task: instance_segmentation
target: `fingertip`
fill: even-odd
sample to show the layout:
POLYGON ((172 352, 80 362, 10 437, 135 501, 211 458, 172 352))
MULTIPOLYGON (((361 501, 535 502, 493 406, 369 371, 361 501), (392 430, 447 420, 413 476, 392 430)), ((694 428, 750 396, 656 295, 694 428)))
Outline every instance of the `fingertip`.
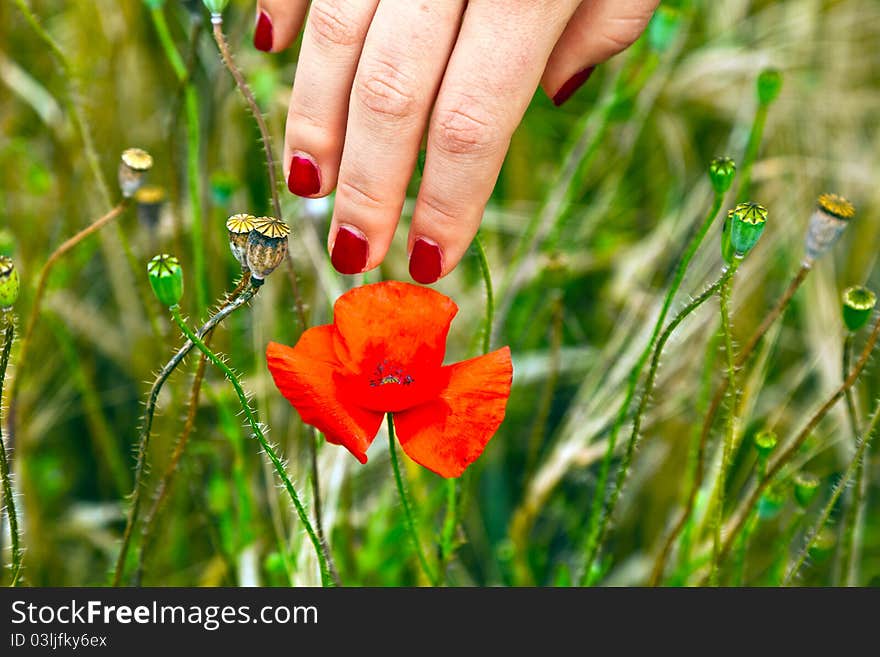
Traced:
POLYGON ((253 39, 254 47, 258 50, 265 52, 271 52, 273 47, 274 28, 271 18, 266 9, 258 9, 253 39))
POLYGON ((369 243, 364 233, 354 226, 342 224, 336 228, 335 233, 331 233, 329 247, 331 263, 338 272, 345 275, 352 275, 362 273, 366 268, 369 257, 369 243))
POLYGON ((441 276, 443 268, 443 255, 439 245, 427 237, 419 236, 414 240, 409 260, 409 274, 416 282, 427 285, 436 282, 441 276))
POLYGON ((287 182, 289 191, 293 194, 302 197, 311 197, 319 194, 321 187, 321 176, 320 169, 312 156, 302 152, 293 152, 288 165, 287 182))

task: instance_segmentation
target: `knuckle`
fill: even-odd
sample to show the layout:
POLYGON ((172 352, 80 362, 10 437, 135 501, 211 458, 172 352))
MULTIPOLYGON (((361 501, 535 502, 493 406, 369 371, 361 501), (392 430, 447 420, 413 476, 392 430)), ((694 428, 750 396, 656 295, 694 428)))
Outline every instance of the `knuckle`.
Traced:
POLYGON ((489 113, 478 99, 464 96, 448 106, 438 108, 432 134, 433 146, 442 152, 454 155, 481 155, 492 149, 501 139, 497 121, 489 113))
POLYGON ((617 16, 606 22, 600 33, 600 37, 605 43, 609 51, 615 54, 624 50, 638 39, 644 30, 653 12, 648 12, 617 16))
POLYGON ((450 225, 454 226, 461 222, 461 213, 454 209, 448 201, 437 195, 433 192, 423 192, 419 198, 419 202, 430 212, 432 225, 450 225))
POLYGON ((371 211, 376 211, 380 210, 385 206, 385 202, 374 191, 370 189, 369 185, 359 180, 348 177, 339 180, 337 187, 337 204, 341 200, 346 204, 371 211))
POLYGON ((350 17, 353 13, 347 9, 343 0, 316 0, 311 7, 307 24, 312 36, 317 43, 325 47, 350 47, 358 44, 361 40, 360 30, 357 25, 350 17))
POLYGON ((355 85, 355 93, 358 100, 366 109, 373 113, 390 118, 403 119, 411 117, 417 112, 417 99, 413 91, 415 85, 414 80, 403 71, 401 67, 390 58, 386 57, 373 60, 366 64, 355 85))

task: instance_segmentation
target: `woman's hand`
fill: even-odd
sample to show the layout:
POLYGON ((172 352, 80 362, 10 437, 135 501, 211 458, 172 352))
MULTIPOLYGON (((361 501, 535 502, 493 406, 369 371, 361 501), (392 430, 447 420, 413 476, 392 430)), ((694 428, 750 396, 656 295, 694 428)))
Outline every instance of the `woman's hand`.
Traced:
POLYGON ((417 282, 432 283, 455 268, 476 233, 514 131, 539 83, 558 106, 586 81, 594 66, 629 46, 642 33, 659 0, 312 0, 258 0, 254 44, 261 50, 277 52, 291 45, 305 19, 305 30, 289 108, 283 162, 290 192, 305 197, 321 197, 337 190, 328 243, 333 265, 342 274, 355 274, 380 265, 390 245, 426 128, 428 154, 409 234, 410 273, 417 282))

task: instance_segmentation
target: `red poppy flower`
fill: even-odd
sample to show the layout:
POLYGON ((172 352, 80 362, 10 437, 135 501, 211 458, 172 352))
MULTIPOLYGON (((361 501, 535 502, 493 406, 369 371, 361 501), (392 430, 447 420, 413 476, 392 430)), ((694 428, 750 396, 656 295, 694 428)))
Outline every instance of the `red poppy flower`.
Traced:
POLYGON ((359 287, 339 297, 334 307, 334 324, 307 329, 294 348, 275 343, 267 345, 267 362, 277 387, 299 413, 303 421, 320 429, 331 443, 343 445, 364 464, 367 460, 366 451, 377 434, 386 412, 393 412, 397 436, 404 451, 416 462, 442 476, 457 477, 478 457, 503 420, 512 378, 512 366, 509 348, 448 366, 443 366, 447 333, 458 308, 450 298, 430 289, 393 280, 359 287))

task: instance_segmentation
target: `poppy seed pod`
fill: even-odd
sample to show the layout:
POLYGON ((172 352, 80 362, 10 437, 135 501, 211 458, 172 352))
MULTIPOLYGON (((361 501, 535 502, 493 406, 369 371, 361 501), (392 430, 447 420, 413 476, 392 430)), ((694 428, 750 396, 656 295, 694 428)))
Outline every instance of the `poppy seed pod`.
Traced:
POLYGON ((748 254, 755 245, 763 232, 768 214, 765 207, 755 203, 747 202, 738 205, 729 211, 722 239, 722 252, 727 263, 732 263, 734 257, 741 258, 748 254))
POLYGON ((754 440, 754 446, 760 457, 767 458, 775 448, 778 442, 778 438, 775 432, 771 430, 762 430, 755 435, 754 440))
POLYGON ((711 182, 716 194, 724 194, 730 189, 736 172, 736 167, 735 163, 731 158, 725 157, 717 157, 712 160, 709 169, 709 175, 711 182))
POLYGON ((6 256, 0 256, 0 308, 7 309, 13 305, 17 301, 20 290, 20 277, 12 259, 6 256))
POLYGON ((855 208, 847 199, 836 194, 825 193, 819 196, 816 208, 810 219, 806 239, 805 251, 806 251, 805 259, 808 264, 826 252, 837 240, 855 214, 855 208))
POLYGON ((162 187, 153 185, 147 185, 137 190, 134 195, 134 199, 136 203, 137 215, 140 223, 150 230, 155 230, 159 222, 161 210, 166 199, 166 192, 162 187))
POLYGON ((177 257, 166 254, 161 254, 156 256, 148 263, 147 270, 150 283, 153 290, 160 303, 168 307, 175 306, 180 302, 183 292, 183 274, 177 257))
POLYGON ((210 11, 212 15, 218 15, 222 13, 228 4, 228 0, 203 0, 205 7, 210 11))
POLYGON ((153 167, 153 157, 147 152, 138 148, 130 148, 123 151, 118 171, 118 180, 120 188, 124 197, 128 198, 132 197, 135 193, 145 182, 145 174, 153 167))
POLYGON ((876 295, 870 290, 861 286, 854 286, 845 290, 843 294, 842 314, 845 325, 850 332, 855 332, 862 328, 867 322, 876 304, 876 295))
POLYGON ((289 228, 285 222, 273 217, 260 217, 254 221, 253 229, 249 233, 246 251, 246 260, 253 279, 260 282, 267 277, 284 259, 288 250, 288 242, 289 228))
POLYGON ((800 507, 806 509, 815 497, 819 487, 820 481, 818 477, 810 473, 804 472, 799 472, 794 477, 794 497, 800 507))
POLYGON ((758 76, 756 85, 758 100, 761 105, 769 105, 777 98, 780 92, 782 84, 782 75, 777 69, 764 69, 758 76))
POLYGON ((246 255, 249 233, 254 229, 256 217, 245 213, 233 215, 229 217, 226 223, 230 247, 233 255, 240 264, 243 270, 248 268, 246 255))

